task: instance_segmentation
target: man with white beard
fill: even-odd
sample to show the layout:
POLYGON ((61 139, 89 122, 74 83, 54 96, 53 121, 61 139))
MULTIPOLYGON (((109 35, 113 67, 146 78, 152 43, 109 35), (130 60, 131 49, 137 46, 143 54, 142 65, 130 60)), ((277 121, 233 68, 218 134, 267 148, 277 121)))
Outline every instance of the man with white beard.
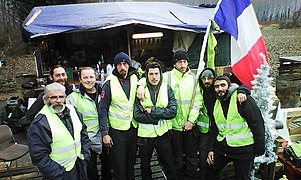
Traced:
POLYGON ((42 172, 45 179, 76 180, 87 180, 87 163, 90 158, 90 141, 87 134, 86 127, 82 122, 82 115, 74 109, 73 105, 65 105, 65 87, 59 83, 53 83, 46 86, 43 98, 45 104, 34 119, 29 128, 27 135, 29 150, 33 164, 37 166, 40 171, 42 172))

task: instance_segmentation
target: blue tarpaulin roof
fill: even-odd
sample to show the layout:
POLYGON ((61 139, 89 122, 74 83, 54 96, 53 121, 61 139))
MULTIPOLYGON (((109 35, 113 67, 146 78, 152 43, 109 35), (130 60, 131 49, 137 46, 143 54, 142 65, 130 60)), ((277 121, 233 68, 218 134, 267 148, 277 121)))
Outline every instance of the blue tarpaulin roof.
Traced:
POLYGON ((213 15, 214 8, 195 7, 179 4, 164 2, 112 2, 108 3, 89 3, 62 5, 46 6, 34 7, 25 20, 22 25, 22 31, 23 37, 27 40, 42 36, 73 31, 81 31, 105 29, 133 24, 139 24, 167 29, 183 31, 205 32, 209 19, 213 15))

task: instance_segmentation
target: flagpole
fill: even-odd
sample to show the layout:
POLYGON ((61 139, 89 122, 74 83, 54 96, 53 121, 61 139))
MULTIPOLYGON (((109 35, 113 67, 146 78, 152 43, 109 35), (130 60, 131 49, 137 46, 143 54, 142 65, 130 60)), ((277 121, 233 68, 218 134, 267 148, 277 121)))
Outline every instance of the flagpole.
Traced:
POLYGON ((206 33, 205 33, 203 41, 201 50, 200 54, 200 58, 197 71, 196 76, 197 77, 199 76, 200 72, 204 69, 205 65, 204 59, 204 55, 207 44, 209 31, 211 27, 211 20, 210 18, 206 29, 206 33))
POLYGON ((208 35, 211 28, 211 24, 222 0, 219 0, 213 12, 212 16, 209 20, 204 37, 200 54, 200 57, 197 72, 195 78, 194 86, 193 91, 192 97, 190 105, 189 112, 190 112, 193 106, 195 94, 196 94, 196 89, 198 81, 198 78, 202 70, 204 69, 205 65, 204 59, 204 55, 208 40, 208 35))
POLYGON ((196 76, 197 78, 201 72, 204 68, 205 64, 204 59, 204 55, 208 40, 208 37, 211 26, 212 20, 213 20, 216 13, 220 5, 222 0, 219 0, 208 23, 204 37, 200 54, 200 58, 197 71, 196 76))

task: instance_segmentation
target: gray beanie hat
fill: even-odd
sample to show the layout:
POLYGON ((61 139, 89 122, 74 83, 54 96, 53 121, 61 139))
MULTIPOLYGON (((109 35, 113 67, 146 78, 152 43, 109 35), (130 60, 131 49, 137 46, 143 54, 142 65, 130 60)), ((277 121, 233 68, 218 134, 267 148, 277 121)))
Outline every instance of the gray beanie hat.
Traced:
POLYGON ((202 78, 206 77, 210 78, 214 78, 214 75, 212 71, 208 69, 204 71, 203 70, 201 77, 202 78))

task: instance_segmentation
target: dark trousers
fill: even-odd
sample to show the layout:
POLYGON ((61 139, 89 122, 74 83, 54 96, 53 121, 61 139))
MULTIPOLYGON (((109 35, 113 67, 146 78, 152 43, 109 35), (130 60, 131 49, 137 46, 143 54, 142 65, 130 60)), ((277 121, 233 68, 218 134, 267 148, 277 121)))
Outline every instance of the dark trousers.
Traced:
POLYGON ((201 179, 203 179, 205 180, 206 174, 208 173, 207 171, 207 167, 208 165, 206 161, 207 161, 208 151, 209 135, 209 134, 200 133, 200 137, 199 142, 200 142, 199 149, 199 161, 200 175, 201 179))
POLYGON ((109 134, 111 137, 113 142, 113 146, 110 150, 110 156, 111 164, 113 171, 113 179, 116 180, 134 180, 134 166, 136 161, 137 141, 137 129, 133 127, 130 128, 130 129, 126 131, 122 131, 111 128, 109 130, 109 134))
POLYGON ((97 167, 97 158, 98 154, 95 151, 91 150, 90 149, 91 154, 90 161, 89 159, 87 171, 88 171, 88 176, 89 180, 99 180, 99 177, 97 167))
POLYGON ((101 164, 101 179, 104 180, 108 180, 112 179, 111 167, 109 157, 108 150, 104 145, 102 148, 102 152, 103 153, 99 154, 92 150, 90 150, 91 154, 91 157, 89 162, 88 163, 88 176, 89 180, 99 180, 98 170, 97 167, 97 157, 99 156, 101 164))
POLYGON ((111 180, 112 178, 112 170, 109 154, 109 149, 103 145, 102 148, 102 153, 100 154, 101 168, 101 180, 111 180))
POLYGON ((253 159, 251 160, 244 160, 234 159, 223 155, 218 153, 214 153, 214 165, 208 166, 208 169, 209 173, 207 173, 207 179, 213 179, 217 180, 220 179, 220 173, 223 168, 230 162, 233 161, 234 166, 235 170, 236 178, 238 180, 250 180, 251 178, 250 174, 252 166, 253 166, 253 159))
POLYGON ((159 160, 162 166, 163 166, 163 170, 168 180, 173 180, 177 179, 177 176, 173 159, 171 143, 167 135, 167 132, 163 135, 155 138, 138 138, 143 140, 139 141, 138 140, 139 153, 141 161, 141 171, 142 179, 145 180, 152 180, 152 175, 151 170, 150 163, 152 156, 153 150, 155 149, 159 158, 159 160))
POLYGON ((197 167, 198 169, 198 157, 197 152, 199 144, 199 132, 196 126, 191 130, 189 131, 180 131, 172 130, 171 140, 174 159, 176 166, 176 170, 179 178, 182 179, 191 177, 195 176, 196 172, 197 167))

